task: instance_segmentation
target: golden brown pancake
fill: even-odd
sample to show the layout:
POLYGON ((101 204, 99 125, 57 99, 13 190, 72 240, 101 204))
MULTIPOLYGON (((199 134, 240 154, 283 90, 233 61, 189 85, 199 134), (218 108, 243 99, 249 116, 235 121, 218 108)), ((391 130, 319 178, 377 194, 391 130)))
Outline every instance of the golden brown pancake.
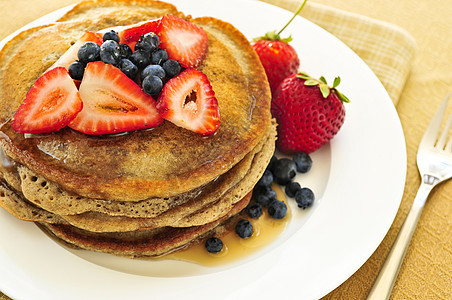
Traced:
MULTIPOLYGON (((209 182, 230 169, 241 160, 269 133, 271 125, 270 106, 270 94, 263 69, 257 56, 244 36, 231 25, 216 19, 207 17, 190 20, 206 30, 209 40, 208 54, 199 69, 207 75, 215 92, 220 107, 221 125, 215 134, 205 137, 166 122, 151 130, 137 131, 122 135, 102 137, 87 136, 67 128, 51 134, 27 137, 15 133, 8 121, 0 129, 8 138, 0 141, 7 155, 38 174, 44 174, 48 180, 56 183, 64 189, 84 197, 110 200, 137 201, 152 197, 169 197, 190 191, 209 182)), ((0 73, 1 107, 8 107, 0 110, 0 123, 9 120, 24 98, 27 91, 38 77, 86 30, 99 30, 112 24, 99 21, 112 19, 105 14, 99 20, 79 21, 58 23, 36 30, 32 30, 9 43, 0 58, 0 73)), ((143 21, 142 6, 137 11, 134 6, 113 16, 119 25, 125 21, 143 21)), ((86 7, 93 3, 92 10, 99 3, 116 3, 113 1, 87 2, 86 7)))
POLYGON ((270 115, 270 92, 265 73, 256 54, 245 37, 230 24, 211 17, 196 18, 186 17, 171 4, 148 0, 99 0, 81 2, 54 23, 24 31, 7 43, 0 53, 0 205, 19 219, 34 222, 60 240, 80 248, 132 257, 160 255, 194 242, 205 236, 223 231, 249 202, 250 192, 263 173, 274 151, 275 124, 270 115), (206 74, 211 83, 219 104, 221 119, 221 125, 215 134, 205 137, 166 122, 151 130, 145 130, 116 135, 90 136, 66 128, 54 133, 38 135, 16 134, 11 126, 11 118, 24 99, 29 88, 78 38, 86 32, 153 19, 168 13, 178 15, 204 28, 208 36, 208 54, 199 69, 206 74))
POLYGON ((60 225, 44 223, 38 223, 40 227, 59 240, 61 240, 74 247, 117 255, 135 258, 139 257, 154 256, 165 254, 197 242, 202 238, 209 236, 220 236, 226 232, 229 227, 234 226, 239 217, 237 214, 245 208, 250 200, 252 194, 249 194, 235 205, 229 214, 211 223, 200 226, 181 228, 166 227, 155 229, 139 231, 114 233, 95 233, 88 231, 69 225, 60 225))

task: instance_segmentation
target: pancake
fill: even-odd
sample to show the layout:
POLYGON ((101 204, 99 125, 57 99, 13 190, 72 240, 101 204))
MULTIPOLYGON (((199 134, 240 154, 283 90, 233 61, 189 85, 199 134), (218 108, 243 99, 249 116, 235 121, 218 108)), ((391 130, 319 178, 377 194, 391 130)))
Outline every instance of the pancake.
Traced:
POLYGON ((252 189, 262 175, 275 150, 276 124, 270 113, 270 91, 263 67, 246 38, 230 24, 211 17, 191 18, 178 11, 173 5, 158 1, 142 0, 100 0, 80 2, 56 22, 21 32, 4 46, 0 54, 0 205, 19 219, 33 222, 58 240, 75 247, 129 257, 156 256, 195 243, 204 237, 223 232, 237 219, 250 200, 252 189), (208 37, 208 52, 199 69, 208 77, 220 107, 221 125, 214 135, 202 136, 165 121, 156 128, 114 135, 90 136, 77 132, 67 127, 57 132, 39 135, 17 134, 11 126, 11 118, 24 99, 29 88, 76 40, 86 32, 153 19, 169 13, 179 16, 204 28, 208 37))
MULTIPOLYGON (((80 13, 72 22, 69 16, 67 21, 28 31, 7 44, 0 57, 0 79, 1 101, 0 121, 3 125, 0 130, 9 138, 0 140, 1 145, 8 156, 38 174, 45 174, 46 179, 57 184, 63 189, 84 197, 108 200, 139 201, 153 197, 170 197, 181 194, 202 186, 229 170, 246 156, 269 132, 271 127, 270 94, 265 74, 257 56, 244 36, 231 25, 217 19, 206 17, 189 20, 205 29, 208 34, 208 54, 199 69, 207 75, 215 92, 220 107, 221 125, 214 135, 204 137, 166 122, 151 130, 135 131, 125 135, 102 137, 90 137, 67 128, 51 134, 35 136, 26 136, 14 133, 9 120, 24 98, 27 91, 34 82, 58 57, 64 50, 87 30, 98 30, 111 25, 111 19, 115 19, 117 24, 145 19, 141 8, 131 7, 111 17, 104 15, 100 19, 79 21, 80 13)), ((99 3, 115 6, 115 1, 92 1, 86 3, 84 14, 88 15, 91 10, 95 11, 99 3)), ((148 1, 150 8, 154 2, 148 1)))
POLYGON ((248 194, 245 198, 238 202, 230 213, 222 218, 206 225, 181 228, 164 227, 156 229, 139 231, 114 233, 95 233, 77 228, 69 225, 59 225, 44 223, 40 223, 37 225, 59 241, 63 241, 68 245, 78 248, 134 258, 158 256, 186 247, 198 242, 202 239, 215 235, 220 237, 234 226, 239 217, 238 213, 246 207, 250 200, 252 194, 248 194))
MULTIPOLYGON (((252 189, 259 179, 266 167, 266 163, 271 157, 274 150, 274 134, 272 134, 257 154, 253 155, 250 167, 242 179, 222 194, 216 194, 217 190, 203 192, 188 202, 174 207, 157 216, 148 218, 138 217, 129 217, 126 215, 119 215, 111 216, 105 212, 91 211, 73 215, 59 215, 60 218, 56 218, 48 219, 47 215, 58 215, 53 212, 48 210, 40 204, 30 200, 27 194, 21 194, 20 191, 15 192, 21 200, 21 205, 17 205, 15 208, 9 207, 8 211, 13 211, 14 216, 27 221, 33 221, 55 223, 67 223, 77 227, 95 232, 113 232, 139 230, 146 229, 169 226, 174 227, 182 227, 199 226, 213 221, 225 215, 230 211, 237 201, 241 199, 252 189), (31 215, 35 217, 30 219, 30 211, 35 211, 31 215)), ((40 182, 36 180, 38 186, 42 186, 44 182, 40 182)), ((219 178, 215 183, 223 181, 219 178)), ((151 209, 145 206, 141 209, 151 209)), ((58 198, 53 201, 58 203, 58 198)), ((126 202, 124 206, 131 204, 126 202)))

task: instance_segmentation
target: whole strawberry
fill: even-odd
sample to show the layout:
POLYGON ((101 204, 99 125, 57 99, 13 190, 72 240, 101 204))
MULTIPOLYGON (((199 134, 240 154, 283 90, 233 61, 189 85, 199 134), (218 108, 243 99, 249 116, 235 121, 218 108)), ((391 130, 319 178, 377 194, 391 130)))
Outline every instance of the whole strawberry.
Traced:
POLYGON ((347 97, 339 92, 336 88, 340 82, 340 78, 336 77, 332 87, 329 87, 324 77, 317 80, 304 73, 299 73, 288 77, 281 84, 274 95, 271 108, 272 114, 277 120, 278 126, 278 131, 277 148, 281 151, 289 154, 297 152, 303 152, 310 153, 316 150, 333 138, 344 123, 345 111, 343 103, 349 101, 347 97))
POLYGON ((287 43, 293 39, 290 37, 282 40, 279 35, 274 32, 270 32, 258 40, 252 43, 252 46, 258 55, 267 75, 271 90, 273 95, 281 82, 287 77, 297 72, 300 64, 298 56, 294 48, 287 43))
POLYGON ((267 75, 272 94, 274 93, 282 81, 287 77, 293 74, 297 73, 300 63, 298 56, 294 48, 288 44, 292 40, 291 35, 287 38, 282 39, 280 35, 284 29, 288 26, 295 17, 303 8, 307 0, 305 0, 297 10, 287 24, 276 34, 276 31, 268 32, 262 37, 255 38, 251 44, 258 55, 267 75))

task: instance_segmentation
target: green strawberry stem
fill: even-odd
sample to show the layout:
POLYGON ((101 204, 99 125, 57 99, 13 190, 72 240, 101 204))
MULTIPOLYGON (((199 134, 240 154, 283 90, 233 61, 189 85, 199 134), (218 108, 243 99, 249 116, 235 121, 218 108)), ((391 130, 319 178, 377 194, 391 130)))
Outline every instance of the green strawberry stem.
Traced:
POLYGON ((347 103, 351 101, 343 94, 337 90, 337 86, 340 84, 341 80, 339 76, 334 79, 333 85, 332 87, 328 86, 326 79, 322 76, 318 79, 316 79, 307 74, 303 72, 300 72, 295 76, 306 81, 303 83, 308 86, 318 86, 323 97, 326 98, 329 96, 330 92, 331 91, 335 93, 342 102, 347 103))
POLYGON ((307 1, 308 0, 304 0, 304 1, 299 7, 292 17, 288 22, 277 34, 278 37, 283 31, 293 20, 301 11, 305 5, 307 1))
POLYGON ((287 43, 291 42, 292 41, 292 37, 290 36, 286 38, 283 39, 279 36, 282 32, 293 20, 300 12, 306 4, 307 0, 304 0, 304 1, 299 7, 292 17, 284 27, 277 33, 276 34, 276 30, 274 31, 268 32, 263 36, 252 39, 252 41, 264 40, 277 41, 281 41, 287 43))

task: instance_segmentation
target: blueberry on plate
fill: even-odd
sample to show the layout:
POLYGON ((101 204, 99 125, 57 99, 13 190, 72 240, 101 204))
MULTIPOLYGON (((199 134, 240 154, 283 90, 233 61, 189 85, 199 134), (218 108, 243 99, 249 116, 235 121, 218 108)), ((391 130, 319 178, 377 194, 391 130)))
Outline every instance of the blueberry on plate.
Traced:
POLYGON ((86 64, 90 62, 96 61, 100 59, 100 46, 97 44, 93 42, 85 42, 79 49, 77 54, 78 56, 79 61, 86 64))
POLYGON ((288 183, 295 177, 296 173, 296 165, 294 161, 290 159, 286 158, 281 158, 275 163, 273 175, 274 177, 274 181, 278 184, 282 185, 286 185, 288 183))
POLYGON ((126 75, 130 78, 134 80, 138 73, 138 67, 132 63, 129 59, 123 58, 119 64, 119 69, 126 75))
POLYGON ((140 50, 136 50, 129 58, 138 68, 142 69, 149 65, 151 61, 150 59, 150 55, 148 52, 140 50))
POLYGON ((269 203, 277 198, 277 193, 269 186, 259 186, 254 188, 253 193, 253 197, 257 203, 259 203, 263 206, 268 206, 269 203))
POLYGON ((263 212, 262 205, 259 203, 251 203, 246 207, 246 211, 249 216, 254 219, 258 219, 262 214, 263 212))
POLYGON ((223 248, 223 243, 220 238, 214 237, 210 237, 212 238, 207 239, 205 243, 205 247, 208 252, 211 253, 216 253, 220 252, 223 248))
POLYGON ((252 236, 253 232, 253 227, 250 221, 243 219, 241 219, 236 225, 235 230, 238 235, 242 238, 248 238, 252 236))
POLYGON ((179 62, 174 60, 168 59, 168 60, 164 62, 162 66, 165 71, 167 76, 171 78, 177 76, 181 71, 181 66, 179 62))
POLYGON ((257 183, 256 186, 270 186, 272 184, 273 180, 273 175, 269 170, 265 170, 264 174, 262 176, 257 183))
POLYGON ((110 31, 103 34, 103 40, 104 42, 108 40, 113 40, 117 42, 118 44, 120 41, 120 39, 117 33, 113 30, 110 31))
POLYGON ((305 209, 312 205, 314 201, 315 197, 314 194, 311 189, 307 188, 303 188, 298 191, 297 191, 295 195, 295 199, 298 205, 298 207, 305 209))
POLYGON ((145 77, 142 83, 142 87, 145 93, 152 96, 155 95, 159 94, 162 89, 163 85, 163 84, 162 80, 158 77, 154 75, 150 75, 146 77, 145 77))
POLYGON ((288 197, 294 198, 297 191, 301 189, 301 187, 299 183, 297 182, 292 182, 292 181, 287 184, 286 184, 285 188, 285 192, 288 197))
POLYGON ((166 74, 164 69, 159 65, 149 65, 145 67, 141 73, 141 78, 145 78, 150 75, 153 75, 158 77, 161 79, 163 79, 164 78, 166 74))
POLYGON ((301 152, 299 153, 295 153, 293 157, 293 161, 294 161, 296 165, 297 171, 301 173, 305 173, 309 171, 311 169, 312 165, 312 160, 310 156, 306 153, 305 152, 301 152))
POLYGON ((151 63, 154 64, 163 64, 167 59, 168 61, 168 55, 165 49, 157 49, 157 50, 151 53, 151 63))
POLYGON ((268 207, 268 212, 270 216, 276 219, 281 219, 285 217, 287 213, 287 207, 285 203, 285 202, 279 200, 275 200, 271 202, 268 207))
POLYGON ((103 62, 108 64, 117 65, 121 60, 120 51, 120 47, 118 43, 116 41, 112 40, 106 40, 100 47, 100 57, 103 62))
POLYGON ((86 66, 85 64, 80 62, 81 61, 75 61, 68 67, 68 71, 72 79, 77 80, 82 80, 84 74, 85 66, 86 66))
POLYGON ((274 167, 276 163, 278 160, 278 158, 274 155, 273 155, 266 169, 272 172, 273 174, 274 170, 274 167))

